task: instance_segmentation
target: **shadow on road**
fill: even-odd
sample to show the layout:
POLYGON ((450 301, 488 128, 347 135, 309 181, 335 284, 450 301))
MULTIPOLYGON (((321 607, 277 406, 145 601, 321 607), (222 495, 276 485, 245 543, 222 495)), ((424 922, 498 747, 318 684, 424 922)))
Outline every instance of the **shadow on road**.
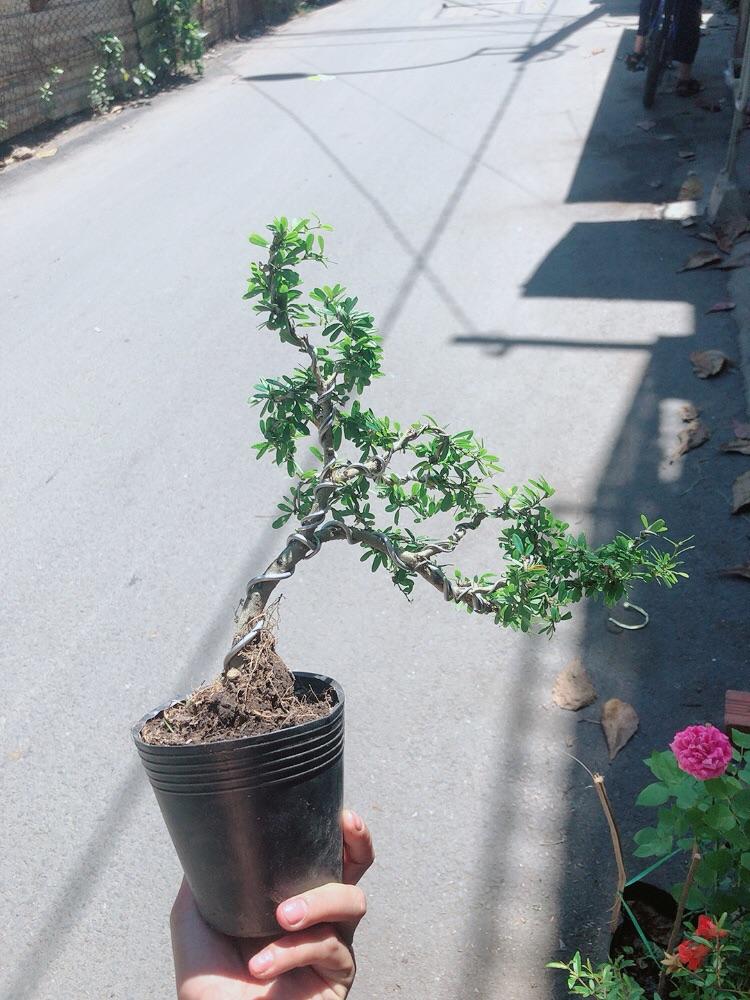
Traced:
MULTIPOLYGON (((583 623, 579 653, 599 693, 599 702, 581 713, 572 747, 559 747, 604 774, 622 832, 630 876, 637 874, 648 863, 632 857, 632 835, 650 822, 649 810, 633 809, 634 798, 649 776, 641 761, 653 748, 665 748, 678 729, 695 722, 721 722, 725 688, 747 686, 746 651, 750 642, 746 585, 720 576, 721 568, 747 560, 749 518, 731 516, 731 482, 745 468, 719 452, 718 444, 732 436, 732 418, 745 419, 739 373, 734 372, 705 383, 692 375, 689 352, 714 346, 736 357, 735 330, 730 318, 704 315, 713 303, 726 297, 726 276, 721 272, 675 273, 687 256, 701 246, 675 222, 617 221, 577 222, 535 267, 523 290, 528 299, 632 302, 632 326, 601 330, 596 338, 576 340, 552 330, 547 338, 531 339, 514 330, 478 331, 464 328, 451 342, 479 350, 487 365, 497 364, 497 381, 502 384, 504 363, 513 363, 513 347, 610 352, 613 384, 618 379, 618 358, 637 350, 648 355, 644 373, 613 444, 588 517, 590 541, 601 544, 620 530, 636 533, 641 513, 665 518, 675 539, 693 536, 695 548, 685 559, 690 578, 673 591, 636 586, 632 600, 648 609, 652 621, 643 631, 624 633, 607 626, 607 611, 593 602, 578 608, 577 620, 583 623), (610 766, 598 721, 601 703, 614 696, 633 704, 641 718, 640 731, 610 766), (713 436, 701 449, 675 458, 682 404, 695 404, 713 436), (648 325, 653 312, 639 306, 657 302, 686 303, 690 308, 684 330, 669 335, 648 325)), ((678 158, 678 150, 694 150, 704 184, 709 184, 720 164, 729 114, 712 114, 663 92, 657 100, 654 134, 639 129, 642 76, 627 76, 615 60, 569 192, 568 202, 643 202, 655 199, 653 180, 659 181, 659 200, 672 200, 691 166, 678 158)), ((576 949, 600 959, 606 957, 615 875, 608 830, 587 773, 571 760, 558 792, 568 822, 562 831, 560 885, 550 889, 557 894, 557 952, 539 956, 538 977, 549 976, 547 996, 568 997, 562 974, 544 972, 545 961, 569 958, 576 949)), ((498 920, 512 898, 499 883, 492 906, 468 922, 467 942, 480 942, 467 961, 459 995, 490 996, 499 971, 515 960, 498 920)), ((498 779, 488 808, 497 830, 503 830, 517 808, 517 795, 507 780, 507 761, 498 760, 498 779)), ((720 94, 721 46, 704 46, 701 55, 710 93, 720 94)), ((488 841, 480 865, 492 873, 503 867, 499 836, 488 841)), ((682 877, 680 866, 651 877, 667 886, 682 877)), ((534 710, 519 688, 519 718, 534 710)), ((532 653, 518 676, 535 667, 532 653)), ((618 52, 630 50, 624 36, 618 52)), ((586 513, 567 509, 560 516, 586 513)), ((608 393, 606 384, 591 391, 608 393)))

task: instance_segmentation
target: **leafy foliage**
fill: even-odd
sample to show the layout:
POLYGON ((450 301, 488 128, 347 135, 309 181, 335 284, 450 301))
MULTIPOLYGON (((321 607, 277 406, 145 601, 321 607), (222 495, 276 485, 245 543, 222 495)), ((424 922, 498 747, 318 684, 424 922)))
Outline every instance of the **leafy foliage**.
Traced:
MULTIPOLYGON (((671 955, 648 941, 647 951, 668 970, 672 985, 667 996, 681 1000, 736 1000, 750 995, 750 863, 750 735, 733 730, 733 761, 722 776, 702 781, 682 771, 672 750, 653 753, 645 762, 656 780, 645 786, 636 800, 636 805, 657 810, 656 823, 637 832, 635 856, 660 859, 635 879, 644 877, 680 852, 692 854, 696 846, 700 856, 687 897, 687 909, 699 915, 697 925, 671 955), (721 915, 716 922, 708 914, 721 915)), ((634 964, 621 958, 594 968, 577 953, 569 963, 553 962, 549 967, 567 971, 570 995, 594 997, 598 1000, 639 1000, 648 996, 624 971, 634 964)), ((683 885, 675 885, 674 896, 681 897, 683 885)))
POLYGON ((357 398, 382 374, 382 349, 373 318, 339 283, 314 285, 307 292, 299 269, 309 264, 326 265, 325 238, 329 228, 316 220, 290 221, 282 216, 268 226, 269 236, 254 234, 249 241, 267 252, 267 260, 252 263, 246 295, 266 328, 302 355, 301 363, 288 374, 262 380, 250 400, 259 407, 262 441, 255 445, 258 459, 269 454, 296 481, 279 505, 278 528, 291 519, 303 520, 318 508, 321 484, 327 484, 325 507, 330 517, 360 530, 365 559, 389 571, 396 586, 408 595, 418 574, 439 587, 446 578, 446 559, 466 534, 489 519, 502 522, 497 539, 499 568, 469 578, 452 566, 448 595, 470 610, 492 613, 497 624, 527 631, 537 622, 548 635, 571 613, 564 609, 586 597, 601 596, 609 605, 619 600, 634 581, 657 581, 671 587, 683 574, 679 568, 684 544, 668 542, 661 550, 651 543, 667 534, 664 521, 643 519, 639 536, 620 535, 603 546, 591 548, 583 535, 574 537, 545 504, 555 491, 542 477, 521 486, 502 487, 497 481, 500 463, 471 429, 451 431, 429 415, 407 425, 377 414, 357 398), (444 538, 425 535, 416 529, 440 514, 454 519, 454 529, 444 538), (319 462, 317 470, 303 467, 308 452, 319 462))
POLYGON ((553 962, 548 964, 548 968, 560 969, 568 973, 568 987, 570 995, 594 998, 598 1000, 646 1000, 646 994, 643 988, 625 971, 634 966, 632 960, 620 958, 613 962, 606 962, 597 967, 592 966, 591 960, 583 961, 578 951, 569 963, 553 962))
POLYGON ((194 15, 195 0, 152 0, 156 16, 156 39, 157 55, 156 76, 159 81, 176 75, 185 67, 191 67, 200 75, 203 71, 204 40, 206 35, 194 15))
POLYGON ((661 858, 670 855, 675 848, 689 852, 695 840, 702 856, 688 898, 689 909, 713 913, 750 912, 750 735, 735 731, 732 738, 735 745, 733 763, 723 776, 702 781, 681 771, 671 750, 654 753, 645 762, 657 780, 644 788, 635 804, 657 809, 655 825, 644 828, 636 834, 636 856, 661 858))
POLYGON ((39 97, 41 103, 49 114, 54 108, 56 100, 56 86, 60 78, 64 73, 64 69, 58 66, 54 66, 49 68, 49 74, 46 80, 42 83, 38 89, 39 97))

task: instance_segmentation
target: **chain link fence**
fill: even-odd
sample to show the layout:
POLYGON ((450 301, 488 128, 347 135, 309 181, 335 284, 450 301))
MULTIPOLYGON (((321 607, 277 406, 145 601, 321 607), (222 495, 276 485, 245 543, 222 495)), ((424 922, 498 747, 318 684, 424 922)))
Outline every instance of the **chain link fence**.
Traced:
MULTIPOLYGON (((143 60, 148 64, 155 15, 152 0, 0 0, 0 124, 0 142, 46 122, 59 120, 88 108, 91 70, 100 59, 98 40, 101 35, 116 34, 125 47, 124 64, 133 67, 143 60)), ((288 16, 296 6, 295 0, 196 0, 195 15, 207 32, 207 45, 262 24, 288 16)))

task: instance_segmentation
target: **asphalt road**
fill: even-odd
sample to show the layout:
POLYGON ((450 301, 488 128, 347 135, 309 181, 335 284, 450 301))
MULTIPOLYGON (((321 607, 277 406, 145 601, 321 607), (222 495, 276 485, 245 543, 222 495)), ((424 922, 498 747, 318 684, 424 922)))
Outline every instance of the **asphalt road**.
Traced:
MULTIPOLYGON (((0 743, 1 997, 5 1000, 166 1000, 172 993, 167 914, 180 877, 176 860, 130 741, 129 726, 147 710, 215 673, 230 636, 233 611, 245 580, 274 554, 280 540, 270 526, 284 477, 252 459, 256 416, 244 403, 258 375, 283 372, 293 359, 267 335, 259 335, 242 293, 252 250, 245 237, 275 215, 316 212, 335 227, 332 271, 381 319, 388 374, 371 393, 374 408, 408 422, 426 411, 479 431, 502 457, 509 481, 543 473, 557 487, 556 510, 596 540, 636 527, 639 513, 665 514, 677 536, 696 535, 690 581, 674 593, 637 591, 653 618, 644 632, 613 635, 600 606, 585 606, 553 642, 511 635, 447 607, 431 589, 419 589, 411 606, 342 545, 305 565, 284 591, 281 651, 292 667, 330 672, 344 683, 348 697, 347 797, 374 828, 380 861, 367 880, 371 911, 360 934, 358 998, 546 1000, 563 994, 546 961, 605 941, 611 874, 606 835, 585 774, 566 754, 606 771, 626 839, 646 821, 629 807, 646 774, 639 760, 688 722, 720 718, 723 688, 746 685, 746 582, 719 578, 718 569, 747 559, 747 521, 729 516, 729 489, 744 460, 716 450, 743 409, 739 375, 698 383, 686 357, 697 345, 734 349, 731 317, 704 313, 726 294, 721 273, 675 274, 697 242, 677 225, 654 220, 654 202, 673 199, 689 167, 710 184, 729 119, 661 95, 650 132, 639 128, 641 78, 626 76, 616 57, 629 49, 636 5, 563 0, 484 3, 431 0, 342 0, 255 41, 223 47, 209 61, 206 79, 62 138, 57 156, 6 170, 0 178, 0 477, 2 580, 0 743), (610 769, 599 729, 553 707, 549 690, 556 670, 582 654, 602 696, 629 699, 641 715, 641 731, 610 769), (699 404, 714 436, 700 451, 672 460, 683 401, 699 404)), ((702 49, 705 74, 714 93, 730 30, 717 19, 702 49)), ((467 571, 493 564, 492 539, 483 533, 470 541, 459 565, 467 571)))

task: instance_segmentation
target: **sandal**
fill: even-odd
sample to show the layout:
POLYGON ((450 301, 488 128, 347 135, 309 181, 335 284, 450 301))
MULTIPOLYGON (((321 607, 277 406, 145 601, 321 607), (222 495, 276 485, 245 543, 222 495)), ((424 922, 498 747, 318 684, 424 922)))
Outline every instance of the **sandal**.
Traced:
POLYGON ((702 90, 702 85, 697 79, 691 78, 686 80, 679 80, 676 85, 675 90, 676 95, 680 97, 687 97, 694 96, 702 90))
POLYGON ((635 72, 645 69, 645 54, 633 52, 629 54, 625 57, 625 66, 628 71, 635 72))

